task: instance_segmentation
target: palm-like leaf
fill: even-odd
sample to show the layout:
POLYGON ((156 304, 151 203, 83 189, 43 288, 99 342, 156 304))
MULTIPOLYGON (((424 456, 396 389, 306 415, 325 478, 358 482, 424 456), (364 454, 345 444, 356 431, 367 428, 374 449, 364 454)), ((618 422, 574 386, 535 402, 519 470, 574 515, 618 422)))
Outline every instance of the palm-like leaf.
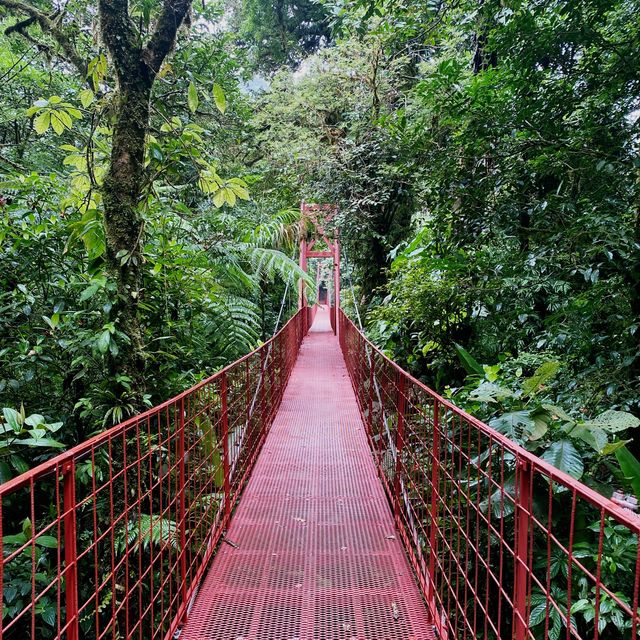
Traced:
POLYGON ((245 234, 243 239, 245 243, 258 247, 267 247, 283 249, 283 250, 292 249, 296 244, 300 235, 300 211, 293 209, 287 209, 278 212, 245 234))
POLYGON ((256 347, 259 337, 260 318, 258 306, 248 299, 238 296, 227 295, 212 297, 208 306, 208 318, 204 327, 204 336, 210 344, 214 345, 222 361, 232 360, 256 347))
POLYGON ((287 282, 291 282, 302 279, 309 286, 313 286, 313 280, 305 271, 301 269, 297 263, 282 252, 278 250, 269 248, 246 245, 244 247, 246 256, 252 267, 253 271, 258 277, 268 281, 272 281, 278 277, 287 282))

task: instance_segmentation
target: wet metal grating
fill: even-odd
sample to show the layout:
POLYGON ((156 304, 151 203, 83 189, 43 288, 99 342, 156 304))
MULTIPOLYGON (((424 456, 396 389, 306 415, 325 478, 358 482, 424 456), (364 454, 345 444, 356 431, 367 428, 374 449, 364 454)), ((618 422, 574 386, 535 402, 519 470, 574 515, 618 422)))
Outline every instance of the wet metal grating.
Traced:
POLYGON ((330 331, 327 311, 318 311, 314 326, 303 344, 280 409, 231 524, 228 536, 238 547, 222 546, 202 586, 180 640, 427 640, 433 637, 425 608, 400 542, 395 536, 393 520, 368 449, 365 433, 337 340, 330 331))

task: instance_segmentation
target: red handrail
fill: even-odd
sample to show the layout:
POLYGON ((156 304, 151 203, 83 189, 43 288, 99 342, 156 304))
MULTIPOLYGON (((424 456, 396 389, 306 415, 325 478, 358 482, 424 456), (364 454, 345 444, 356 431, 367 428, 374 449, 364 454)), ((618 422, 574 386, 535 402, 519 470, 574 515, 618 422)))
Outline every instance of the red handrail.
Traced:
POLYGON ((22 475, 0 485, 0 537, 2 545, 0 587, 4 594, 0 639, 168 639, 182 623, 201 578, 225 528, 276 413, 306 329, 307 311, 300 311, 266 344, 185 392, 82 443, 22 475))
POLYGON ((640 518, 529 452, 432 391, 384 355, 339 311, 341 345, 380 475, 396 516, 396 522, 440 638, 594 638, 636 638, 640 632, 640 613, 638 609, 640 574, 640 518))
POLYGON ((307 329, 308 329, 313 325, 317 311, 317 304, 313 304, 315 305, 309 306, 307 308, 307 329))

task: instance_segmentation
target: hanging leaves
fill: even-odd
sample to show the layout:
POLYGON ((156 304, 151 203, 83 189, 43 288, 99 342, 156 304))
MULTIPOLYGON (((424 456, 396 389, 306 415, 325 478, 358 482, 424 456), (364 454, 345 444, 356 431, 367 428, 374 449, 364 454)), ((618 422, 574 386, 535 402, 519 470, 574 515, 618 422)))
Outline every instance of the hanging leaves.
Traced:
POLYGON ((215 104, 219 111, 223 114, 226 112, 227 107, 227 103, 225 93, 222 87, 218 83, 214 83, 212 93, 214 100, 215 104))
POLYGON ((42 99, 37 100, 32 107, 27 110, 27 116, 32 117, 35 115, 34 122, 34 128, 38 134, 42 135, 52 128, 56 134, 61 135, 64 131, 72 128, 74 119, 80 120, 82 116, 81 112, 68 102, 63 102, 59 96, 51 96, 48 100, 42 99))
POLYGON ((197 111, 199 104, 199 99, 197 89, 194 83, 190 82, 188 89, 188 105, 191 112, 194 113, 197 111))

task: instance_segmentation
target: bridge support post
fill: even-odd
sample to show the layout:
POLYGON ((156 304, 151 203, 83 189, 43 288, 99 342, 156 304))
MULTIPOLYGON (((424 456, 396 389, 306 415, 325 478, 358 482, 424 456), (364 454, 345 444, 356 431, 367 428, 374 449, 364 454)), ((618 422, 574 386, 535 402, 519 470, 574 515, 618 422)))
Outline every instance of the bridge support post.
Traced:
MULTIPOLYGON (((266 412, 266 396, 265 389, 266 381, 265 377, 266 371, 266 357, 265 350, 261 348, 260 355, 260 428, 260 433, 259 442, 261 443, 266 436, 266 425, 267 421, 266 412)), ((304 323, 304 316, 302 320, 304 323)))
POLYGON ((339 320, 340 298, 340 281, 341 277, 340 272, 340 252, 338 239, 336 238, 333 243, 334 261, 334 281, 335 313, 335 321, 334 332, 337 337, 340 338, 339 320))
POLYGON ((231 491, 230 470, 229 447, 229 431, 228 408, 228 398, 227 377, 225 372, 221 376, 221 406, 222 414, 221 418, 222 422, 223 458, 224 496, 224 520, 227 525, 231 514, 231 491))
POLYGON ((69 640, 79 640, 78 593, 76 524, 75 468, 75 461, 71 459, 63 464, 62 472, 63 480, 64 529, 65 565, 65 588, 67 629, 66 636, 69 640))
POLYGON ((368 433, 372 443, 373 443, 373 408, 374 386, 374 379, 375 361, 373 352, 372 351, 369 361, 369 383, 368 406, 368 410, 367 425, 368 433))
POLYGON ((178 442, 178 453, 179 457, 178 474, 178 489, 180 553, 181 590, 182 604, 186 605, 187 599, 187 567, 186 544, 186 498, 185 494, 186 486, 185 461, 185 409, 184 396, 179 401, 178 442))
POLYGON ((405 436, 405 414, 406 400, 405 395, 406 383, 405 376, 399 372, 396 374, 397 384, 397 424, 395 448, 396 450, 396 462, 394 478, 394 513, 396 525, 399 529, 401 525, 400 519, 401 515, 402 487, 401 479, 402 471, 402 458, 405 436))
POLYGON ((532 470, 530 462, 519 458, 516 465, 517 475, 517 493, 515 507, 516 526, 515 531, 514 560, 515 565, 514 570, 515 575, 513 601, 513 640, 523 640, 527 639, 528 619, 528 605, 529 597, 528 592, 529 586, 530 546, 529 541, 532 510, 532 470))
POLYGON ((440 465, 440 436, 439 413, 440 409, 438 400, 434 399, 433 404, 432 427, 432 453, 431 476, 430 520, 429 529, 429 553, 428 574, 427 601, 435 621, 439 623, 439 617, 436 610, 435 586, 437 541, 440 465))
MULTIPOLYGON (((300 240, 300 253, 299 264, 301 269, 306 273, 307 271, 307 244, 306 240, 300 240)), ((300 279, 299 286, 299 299, 298 308, 301 309, 307 306, 307 302, 305 292, 305 283, 300 279)))

